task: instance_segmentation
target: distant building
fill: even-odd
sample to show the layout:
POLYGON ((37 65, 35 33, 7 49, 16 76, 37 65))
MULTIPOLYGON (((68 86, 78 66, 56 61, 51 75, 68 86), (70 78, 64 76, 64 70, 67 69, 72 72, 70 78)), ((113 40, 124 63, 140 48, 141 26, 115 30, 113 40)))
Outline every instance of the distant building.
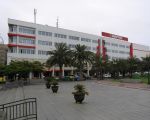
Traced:
POLYGON ((7 62, 7 52, 8 48, 7 45, 3 44, 0 44, 0 64, 6 64, 7 62))
MULTIPOLYGON (((74 49, 76 44, 86 45, 87 49, 95 53, 97 52, 98 47, 98 40, 99 42, 99 50, 103 57, 104 60, 107 56, 110 60, 115 59, 126 59, 130 57, 136 56, 138 58, 144 57, 148 55, 150 55, 150 51, 149 46, 147 46, 131 43, 129 42, 127 37, 120 36, 104 32, 102 32, 102 35, 97 35, 89 34, 81 32, 74 31, 61 28, 53 27, 51 26, 38 24, 22 21, 12 19, 8 19, 8 25, 9 29, 8 38, 8 47, 7 64, 8 64, 13 60, 22 60, 37 61, 44 62, 48 59, 49 55, 47 55, 47 52, 55 49, 55 45, 62 42, 67 44, 71 49, 74 49)), ((60 69, 56 66, 55 66, 48 70, 48 71, 52 73, 53 74, 59 70, 60 69)), ((71 67, 63 67, 63 74, 64 74, 73 70, 73 68, 71 67)), ((86 70, 89 71, 89 69, 86 70)))

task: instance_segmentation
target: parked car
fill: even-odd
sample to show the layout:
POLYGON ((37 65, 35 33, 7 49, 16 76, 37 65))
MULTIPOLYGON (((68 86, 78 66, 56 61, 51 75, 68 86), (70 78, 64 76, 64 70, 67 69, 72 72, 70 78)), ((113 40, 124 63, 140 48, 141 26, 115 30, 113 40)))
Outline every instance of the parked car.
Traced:
POLYGON ((106 78, 110 78, 111 76, 111 74, 104 74, 103 76, 106 78))

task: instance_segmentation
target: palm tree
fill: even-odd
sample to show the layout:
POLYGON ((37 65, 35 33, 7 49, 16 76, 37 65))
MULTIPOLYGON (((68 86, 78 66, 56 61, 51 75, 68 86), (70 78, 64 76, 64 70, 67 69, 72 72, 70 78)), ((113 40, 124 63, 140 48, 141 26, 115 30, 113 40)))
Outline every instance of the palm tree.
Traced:
POLYGON ((50 52, 48 53, 50 56, 47 61, 47 63, 46 61, 47 66, 52 67, 50 66, 58 65, 60 69, 59 77, 61 78, 62 76, 62 69, 63 65, 68 65, 70 62, 71 51, 67 46, 65 43, 60 43, 55 46, 56 49, 52 51, 48 51, 50 52))
POLYGON ((82 72, 83 72, 84 67, 88 65, 86 64, 92 64, 92 63, 94 59, 94 53, 93 53, 90 51, 85 50, 88 48, 84 45, 77 44, 75 47, 75 51, 74 49, 72 57, 73 66, 74 66, 79 70, 79 74, 82 81, 83 76, 82 72))
POLYGON ((143 62, 142 61, 144 69, 144 70, 148 71, 148 84, 150 84, 150 56, 146 56, 148 57, 142 58, 143 62))

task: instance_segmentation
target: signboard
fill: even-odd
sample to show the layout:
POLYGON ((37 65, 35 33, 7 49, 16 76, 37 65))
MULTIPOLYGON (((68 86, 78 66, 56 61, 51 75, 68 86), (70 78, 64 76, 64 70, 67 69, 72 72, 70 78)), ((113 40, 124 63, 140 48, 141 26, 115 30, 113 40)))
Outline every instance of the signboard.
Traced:
POLYGON ((108 33, 106 32, 102 32, 102 36, 113 38, 121 40, 128 41, 128 38, 126 37, 120 36, 113 34, 108 33))

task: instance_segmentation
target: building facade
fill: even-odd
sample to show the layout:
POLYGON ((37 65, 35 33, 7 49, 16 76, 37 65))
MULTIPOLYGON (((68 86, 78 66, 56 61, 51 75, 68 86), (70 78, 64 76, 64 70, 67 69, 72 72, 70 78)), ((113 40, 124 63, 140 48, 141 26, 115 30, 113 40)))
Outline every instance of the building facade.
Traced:
MULTIPOLYGON (((59 28, 46 25, 37 24, 33 23, 16 20, 12 19, 8 19, 8 25, 9 29, 8 36, 9 41, 8 44, 7 65, 8 64, 13 60, 24 60, 35 61, 39 61, 43 63, 48 59, 49 55, 47 55, 47 52, 55 49, 55 45, 58 43, 65 43, 72 49, 74 49, 76 44, 86 45, 87 49, 95 53, 97 52, 98 41, 99 39, 99 45, 100 51, 104 58, 106 57, 106 54, 110 60, 115 59, 121 58, 124 59, 135 56, 139 58, 149 55, 149 48, 150 47, 132 43, 128 42, 128 38, 108 33, 102 31, 102 35, 94 35, 75 31, 59 28)), ((56 66, 48 70, 51 71, 53 75, 55 71, 58 71, 58 67, 56 66)), ((73 70, 73 68, 67 67, 66 66, 63 70, 67 71, 68 70, 73 70)))

